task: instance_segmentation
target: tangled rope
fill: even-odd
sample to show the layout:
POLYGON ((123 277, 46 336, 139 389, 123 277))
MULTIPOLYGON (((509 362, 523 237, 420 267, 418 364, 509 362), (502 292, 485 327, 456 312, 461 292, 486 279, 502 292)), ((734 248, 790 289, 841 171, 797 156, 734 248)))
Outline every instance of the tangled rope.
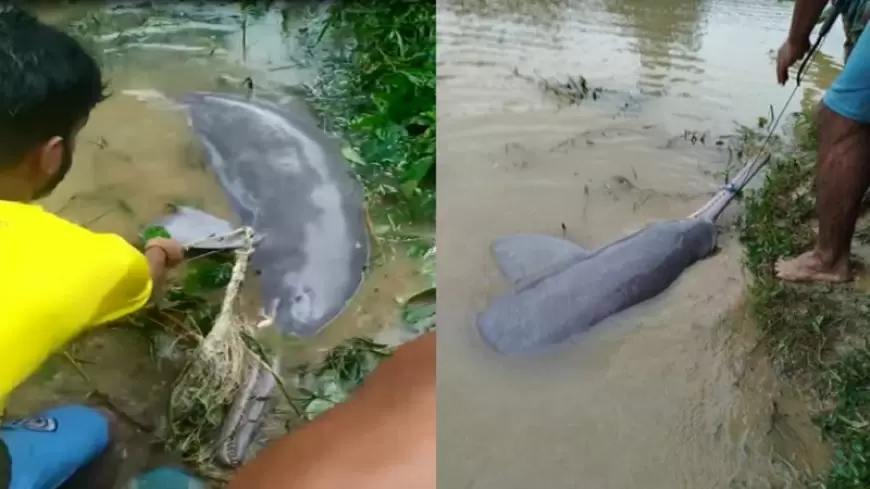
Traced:
POLYGON ((238 349, 244 350, 244 343, 242 333, 251 328, 247 325, 236 309, 240 292, 254 246, 254 231, 249 227, 244 227, 239 230, 243 238, 243 245, 235 251, 235 261, 222 303, 221 308, 212 328, 204 339, 200 347, 201 358, 210 363, 217 375, 229 378, 237 378, 238 368, 242 368, 245 364, 239 364, 240 356, 238 349))
MULTIPOLYGON (((255 248, 254 230, 249 227, 242 227, 224 237, 242 236, 243 242, 236 252, 231 276, 226 288, 219 312, 211 328, 193 351, 184 370, 175 383, 170 397, 169 416, 169 434, 175 448, 199 466, 211 466, 216 449, 215 444, 221 441, 212 439, 216 430, 225 422, 226 409, 244 386, 252 367, 258 360, 247 343, 258 325, 246 319, 239 310, 240 296, 250 260, 255 248)), ((199 241, 186 245, 188 249, 196 247, 199 241)), ((214 235, 200 242, 214 240, 214 235)))

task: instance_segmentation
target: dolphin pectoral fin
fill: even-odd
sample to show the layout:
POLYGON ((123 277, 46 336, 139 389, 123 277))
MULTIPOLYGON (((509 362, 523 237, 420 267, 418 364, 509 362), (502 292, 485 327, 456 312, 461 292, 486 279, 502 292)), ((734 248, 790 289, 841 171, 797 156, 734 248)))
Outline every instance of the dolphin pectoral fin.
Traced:
POLYGON ((544 235, 528 233, 519 233, 501 237, 495 240, 492 245, 492 250, 495 260, 504 276, 515 285, 523 279, 555 265, 572 259, 581 260, 592 255, 589 251, 567 240, 544 235))

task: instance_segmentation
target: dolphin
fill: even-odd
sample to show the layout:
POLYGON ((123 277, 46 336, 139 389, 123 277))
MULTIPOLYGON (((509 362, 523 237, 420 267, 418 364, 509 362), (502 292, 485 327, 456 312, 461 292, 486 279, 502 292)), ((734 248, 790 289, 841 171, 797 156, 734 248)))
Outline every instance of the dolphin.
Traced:
POLYGON ((187 111, 190 125, 205 149, 207 164, 217 176, 241 222, 255 230, 260 238, 251 262, 258 271, 264 311, 280 331, 302 337, 312 337, 342 312, 361 285, 369 257, 369 238, 366 226, 363 189, 341 152, 338 143, 323 132, 309 112, 300 107, 286 107, 257 97, 193 91, 176 99, 187 111))
POLYGON ((530 233, 519 233, 497 238, 492 245, 492 252, 499 268, 512 285, 508 292, 492 301, 487 310, 477 317, 477 326, 483 340, 492 348, 500 353, 514 355, 537 353, 586 331, 608 317, 654 297, 664 291, 688 268, 696 262, 711 255, 717 247, 717 232, 715 221, 730 202, 770 159, 768 154, 748 164, 706 204, 687 218, 656 223, 591 252, 570 241, 549 236, 530 233))

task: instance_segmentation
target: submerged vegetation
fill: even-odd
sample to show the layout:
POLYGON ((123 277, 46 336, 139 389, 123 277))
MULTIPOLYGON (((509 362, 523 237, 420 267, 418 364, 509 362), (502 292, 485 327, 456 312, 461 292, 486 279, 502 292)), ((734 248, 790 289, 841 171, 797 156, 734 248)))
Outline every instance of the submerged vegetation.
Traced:
POLYGON ((541 77, 524 75, 515 68, 513 74, 516 77, 536 85, 542 92, 552 97, 561 105, 576 105, 587 99, 598 100, 604 91, 602 87, 592 87, 584 76, 568 77, 564 80, 554 80, 541 77))
MULTIPOLYGON (((786 283, 774 277, 775 260, 804 252, 812 246, 815 235, 814 196, 813 189, 814 165, 818 148, 814 113, 799 114, 795 128, 795 144, 789 147, 780 145, 761 188, 747 195, 740 239, 746 247, 746 263, 753 277, 748 293, 751 309, 778 371, 801 386, 819 402, 814 419, 822 434, 834 443, 835 457, 830 471, 813 483, 814 487, 829 489, 865 489, 870 486, 870 323, 870 295, 858 283, 842 285, 806 285, 786 283)), ((859 221, 857 237, 859 241, 870 231, 867 220, 859 221)))

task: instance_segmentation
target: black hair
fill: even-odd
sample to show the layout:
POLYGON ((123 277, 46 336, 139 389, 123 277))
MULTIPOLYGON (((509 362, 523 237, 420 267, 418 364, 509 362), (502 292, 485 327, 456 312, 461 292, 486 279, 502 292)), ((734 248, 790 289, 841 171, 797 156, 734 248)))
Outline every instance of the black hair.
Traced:
POLYGON ((53 137, 71 138, 75 125, 85 119, 96 105, 105 99, 105 86, 99 64, 73 37, 54 27, 45 24, 29 13, 18 7, 0 4, 0 168, 15 165, 22 161, 26 154, 53 137))

